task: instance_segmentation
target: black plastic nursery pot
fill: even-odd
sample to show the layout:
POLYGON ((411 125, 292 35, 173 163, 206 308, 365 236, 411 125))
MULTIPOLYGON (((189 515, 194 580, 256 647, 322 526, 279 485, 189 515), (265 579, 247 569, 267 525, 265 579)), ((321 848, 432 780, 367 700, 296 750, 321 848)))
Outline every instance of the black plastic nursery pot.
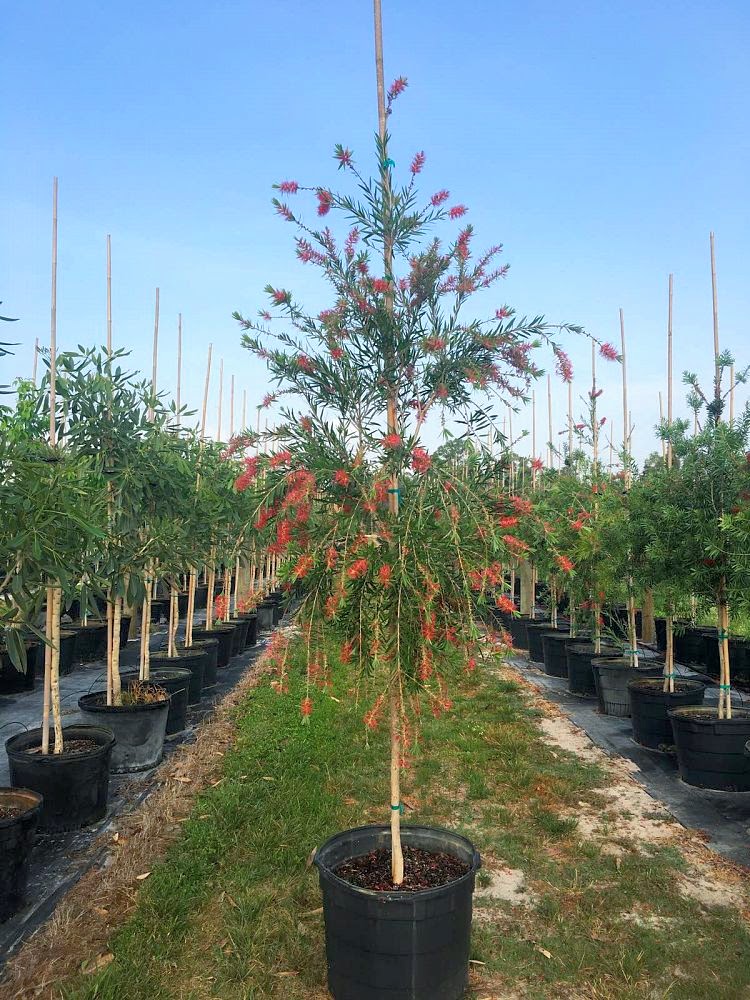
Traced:
POLYGON ((182 618, 186 616, 187 612, 189 595, 187 591, 180 591, 178 594, 178 615, 182 618))
POLYGON ((329 839, 315 854, 323 897, 329 989, 335 1000, 459 1000, 467 986, 474 883, 482 859, 469 840, 449 831, 421 826, 402 826, 402 843, 434 852, 446 852, 469 864, 469 871, 458 880, 438 888, 414 892, 378 892, 357 887, 336 876, 335 869, 344 861, 390 845, 390 827, 368 826, 343 832, 329 839))
POLYGON ((639 664, 632 666, 629 657, 620 656, 611 658, 592 658, 592 668, 599 681, 599 689, 601 696, 601 708, 604 714, 624 718, 630 717, 631 712, 628 684, 631 679, 646 677, 657 677, 663 673, 663 664, 659 663, 649 666, 639 664))
POLYGON ((621 647, 602 643, 598 654, 592 642, 582 639, 578 641, 572 640, 566 646, 568 691, 576 696, 595 698, 598 694, 597 683, 592 666, 592 660, 600 658, 619 657, 621 653, 621 647))
POLYGON ((101 660, 106 660, 107 652, 107 622, 96 619, 87 621, 86 625, 82 622, 73 622, 64 629, 76 632, 75 658, 79 663, 86 663, 101 660))
POLYGON ((672 726, 668 714, 669 710, 677 707, 702 705, 705 692, 705 685, 699 681, 683 678, 675 679, 673 692, 663 692, 663 678, 632 678, 628 683, 634 741, 640 745, 652 749, 656 749, 673 744, 672 726))
POLYGON ((269 631, 274 627, 274 610, 277 604, 272 600, 267 598, 258 604, 256 609, 258 624, 258 632, 269 631))
POLYGON ((244 652, 247 633, 249 624, 247 620, 238 618, 233 620, 230 624, 233 629, 231 655, 236 656, 244 652))
POLYGON ((184 732, 187 727, 188 695, 189 688, 193 675, 190 670, 183 666, 152 666, 149 671, 150 680, 166 690, 170 697, 165 734, 165 739, 169 739, 184 732))
POLYGON ((680 776, 685 783, 709 789, 727 791, 750 791, 750 758, 745 753, 745 745, 750 738, 750 710, 732 708, 732 719, 719 719, 715 708, 687 707, 670 710, 669 715, 672 726, 680 776))
POLYGON ((529 620, 526 622, 527 646, 529 653, 529 659, 540 664, 544 662, 544 654, 542 642, 542 636, 546 633, 554 633, 558 631, 549 620, 529 620))
POLYGON ((258 626, 258 615, 254 612, 247 612, 239 615, 239 619, 245 619, 248 623, 248 627, 245 642, 245 648, 253 647, 257 644, 258 626))
POLYGON ((111 763, 111 773, 131 773, 146 770, 156 766, 161 760, 169 710, 169 697, 165 695, 162 700, 121 706, 107 705, 105 692, 101 691, 81 696, 78 701, 79 710, 85 721, 110 730, 116 741, 112 754, 111 763))
POLYGON ((233 629, 222 624, 217 626, 210 630, 202 629, 193 629, 193 639, 194 643, 205 639, 214 639, 218 641, 217 654, 217 666, 220 668, 227 666, 232 654, 232 647, 233 629))
POLYGON ((678 662, 686 664, 702 664, 704 660, 704 653, 706 637, 706 630, 690 627, 683 627, 684 623, 680 623, 676 626, 674 638, 674 650, 675 658, 678 662))
POLYGON ((23 906, 27 882, 29 859, 42 806, 42 796, 32 790, 20 788, 0 788, 0 857, 2 861, 0 868, 0 922, 7 920, 23 906))
POLYGON ((206 654, 206 659, 204 665, 202 687, 204 691, 211 688, 215 687, 217 683, 217 669, 219 646, 219 642, 218 638, 205 639, 199 639, 193 638, 193 643, 191 647, 181 646, 179 648, 181 654, 202 651, 206 654))
POLYGON ((208 589, 208 585, 197 585, 195 592, 195 609, 201 609, 206 608, 207 604, 208 589))
MULTIPOLYGON (((48 831, 74 830, 97 822, 103 818, 107 808, 111 754, 116 740, 111 731, 100 726, 73 725, 63 728, 64 746, 79 740, 91 741, 95 745, 88 750, 72 752, 64 749, 62 754, 40 754, 42 730, 36 729, 14 735, 5 744, 9 762, 11 784, 17 788, 29 789, 42 796, 43 801, 39 819, 39 828, 48 831)), ((54 743, 50 734, 50 747, 54 743)))
POLYGON ((509 627, 514 649, 528 650, 528 641, 526 627, 530 620, 528 616, 524 615, 520 615, 512 618, 509 624, 509 627))
POLYGON ((159 624, 163 618, 169 619, 170 602, 169 598, 154 598, 151 602, 151 608, 150 619, 152 623, 159 624))
MULTIPOLYGON (((70 630, 61 630, 59 648, 60 653, 59 664, 60 675, 70 675, 74 669, 77 658, 77 632, 70 630)), ((35 671, 38 675, 43 675, 45 658, 45 645, 42 641, 33 645, 33 660, 35 671)))
POLYGON ((657 648, 660 652, 664 652, 666 649, 666 618, 656 617, 654 620, 655 625, 656 643, 657 648))
POLYGON ((12 661, 10 655, 5 647, 0 647, 0 695, 10 695, 32 690, 35 682, 35 674, 34 663, 37 653, 37 643, 26 642, 26 649, 27 658, 25 671, 18 670, 12 661))
POLYGON ((197 649, 187 652, 182 648, 178 648, 176 656, 169 657, 166 651, 162 650, 151 653, 150 661, 155 667, 170 669, 183 668, 189 670, 191 675, 188 694, 188 704, 193 705, 198 704, 201 699, 207 655, 203 649, 197 649))
POLYGON ((568 677, 567 646, 572 643, 576 643, 576 639, 572 639, 567 631, 552 631, 541 634, 544 671, 547 675, 564 678, 568 677))

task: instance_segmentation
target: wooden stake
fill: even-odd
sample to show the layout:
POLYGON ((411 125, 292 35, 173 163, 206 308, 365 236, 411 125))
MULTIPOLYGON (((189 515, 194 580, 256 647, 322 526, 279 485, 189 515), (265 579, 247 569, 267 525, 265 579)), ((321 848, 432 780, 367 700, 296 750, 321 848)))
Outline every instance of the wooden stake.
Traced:
POLYGON ((200 440, 204 442, 205 438, 207 412, 207 407, 209 391, 212 354, 212 344, 209 344, 208 355, 204 388, 201 425, 200 440))
POLYGON ((572 461, 574 424, 573 423, 573 407, 572 384, 572 380, 568 382, 568 455, 569 461, 572 461))
POLYGON ((592 444, 593 470, 596 474, 598 459, 598 431, 599 431, 596 414, 596 359, 595 344, 592 340, 592 433, 592 444))
MULTIPOLYGON (((155 312, 153 342, 152 376, 151 389, 152 397, 156 398, 157 386, 158 343, 159 317, 159 289, 157 286, 155 296, 155 312)), ((154 405, 149 407, 149 420, 153 421, 155 413, 154 409, 154 405)))
POLYGON ((733 363, 730 367, 730 381, 729 404, 729 415, 730 423, 734 423, 735 407, 735 367, 733 363))
POLYGON ((547 380, 548 421, 548 433, 549 437, 548 452, 548 465, 551 469, 553 465, 553 457, 554 457, 552 428, 553 426, 552 409, 551 377, 548 373, 547 380))
POLYGON ((112 354, 112 326, 111 275, 111 237, 108 233, 106 237, 106 318, 107 352, 108 356, 112 354))
POLYGON ((234 421, 235 399, 235 375, 232 373, 230 381, 230 439, 234 437, 234 421))
MULTIPOLYGON (((667 377, 667 421, 671 428, 673 417, 673 274, 669 274, 668 327, 668 354, 667 377)), ((667 467, 671 469, 673 461, 672 444, 670 440, 667 444, 667 467)))
POLYGON ((246 429, 246 417, 247 391, 243 389, 242 402, 242 431, 244 432, 246 429))
MULTIPOLYGON (((664 421, 664 416, 662 395, 661 390, 658 394, 659 402, 659 411, 660 427, 663 427, 664 421)), ((666 462, 666 442, 662 438, 661 445, 662 453, 662 457, 666 462)))
POLYGON ((55 176, 53 183, 53 220, 52 253, 51 313, 50 338, 50 423, 49 427, 50 447, 55 448, 57 443, 56 422, 56 339, 57 327, 56 323, 57 315, 57 263, 58 241, 58 180, 55 176))
POLYGON ((532 471, 532 488, 535 488, 536 484, 536 470, 534 467, 534 462, 536 458, 536 408, 535 391, 532 391, 532 471))
MULTIPOLYGON (((713 338, 715 361, 715 371, 714 394, 715 400, 718 402, 721 396, 721 368, 718 362, 718 358, 720 353, 719 338, 718 307, 718 298, 715 253, 715 236, 713 232, 710 233, 710 249, 712 293, 713 331, 713 338)), ((720 419, 717 411, 717 420, 720 419)))
POLYGON ((217 441, 221 442, 222 438, 222 419, 223 397, 223 359, 220 360, 219 385, 218 406, 217 429, 217 441))
POLYGON ((32 381, 35 387, 36 386, 37 378, 38 356, 39 354, 39 341, 38 336, 35 340, 33 356, 32 377, 32 381))
POLYGON ((181 418, 180 414, 181 404, 181 383, 182 361, 182 315, 178 313, 177 357, 177 374, 176 397, 177 421, 178 427, 181 423, 181 418))

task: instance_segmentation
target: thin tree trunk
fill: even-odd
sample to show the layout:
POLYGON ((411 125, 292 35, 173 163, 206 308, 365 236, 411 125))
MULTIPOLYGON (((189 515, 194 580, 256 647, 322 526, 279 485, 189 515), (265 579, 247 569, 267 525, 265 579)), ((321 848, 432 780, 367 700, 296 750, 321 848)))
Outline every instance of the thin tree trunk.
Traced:
POLYGON ((53 645, 51 650, 50 691, 54 730, 54 754, 61 754, 64 748, 63 741, 62 718, 60 696, 59 669, 60 659, 60 626, 62 591, 60 587, 55 587, 53 594, 53 605, 52 628, 53 645))
POLYGON ((675 688, 674 685, 674 622, 671 604, 670 602, 667 610, 665 627, 666 629, 666 649, 664 675, 664 685, 663 689, 665 693, 673 693, 675 688))
POLYGON ((193 640, 193 631, 195 607, 195 599, 197 583, 197 573, 195 568, 191 568, 188 585, 188 601, 186 617, 185 638, 185 646, 188 648, 192 646, 193 640))
POLYGON ((43 701, 42 734, 42 753, 46 755, 49 751, 49 729, 51 682, 51 660, 53 636, 53 630, 52 626, 54 607, 54 589, 48 586, 46 592, 45 641, 45 655, 43 701))
POLYGON ((116 597, 113 610, 113 623, 112 646, 111 662, 112 670, 113 688, 116 695, 115 704, 122 704, 120 673, 120 641, 123 601, 123 597, 116 597))

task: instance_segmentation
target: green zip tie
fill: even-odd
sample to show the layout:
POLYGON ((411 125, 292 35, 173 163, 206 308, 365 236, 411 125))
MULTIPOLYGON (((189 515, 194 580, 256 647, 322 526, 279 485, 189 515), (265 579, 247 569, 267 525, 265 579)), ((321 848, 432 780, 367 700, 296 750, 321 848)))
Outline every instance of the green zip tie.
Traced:
POLYGON ((391 810, 393 811, 397 811, 401 814, 405 813, 404 812, 404 808, 403 804, 399 803, 401 804, 395 805, 391 804, 391 810))
POLYGON ((639 649, 624 649, 622 653, 638 656, 644 656, 643 652, 639 649))
POLYGON ((725 640, 729 639, 729 633, 722 631, 718 631, 717 634, 717 638, 720 640, 725 640))
POLYGON ((731 690, 731 685, 729 684, 720 684, 718 685, 721 690, 731 690))
POLYGON ((390 157, 382 161, 382 165, 383 169, 395 168, 395 163, 390 157))
POLYGON ((662 675, 665 678, 673 678, 677 676, 679 676, 674 672, 669 672, 671 673, 666 673, 662 675))
POLYGON ((396 494, 400 501, 402 492, 400 488, 390 488, 386 491, 390 494, 396 494))

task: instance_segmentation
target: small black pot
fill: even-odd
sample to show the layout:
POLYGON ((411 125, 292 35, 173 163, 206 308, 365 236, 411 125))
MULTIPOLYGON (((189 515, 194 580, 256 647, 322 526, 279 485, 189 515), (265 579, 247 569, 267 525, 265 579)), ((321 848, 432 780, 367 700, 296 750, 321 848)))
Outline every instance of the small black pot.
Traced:
POLYGON ((514 649, 524 650, 528 650, 528 641, 526 627, 530 620, 527 615, 521 615, 512 618, 509 627, 514 649))
POLYGON ((702 705, 706 686, 699 681, 686 679, 675 679, 675 692, 663 692, 663 680, 659 678, 637 678, 629 681, 628 685, 634 741, 640 745, 653 749, 673 745, 672 727, 668 715, 669 709, 686 706, 697 706, 702 705))
POLYGON ((596 680, 592 666, 592 659, 599 658, 619 657, 622 649, 613 645, 601 644, 601 651, 596 654, 594 644, 585 640, 579 641, 573 640, 567 644, 566 649, 568 672, 568 691, 572 694, 582 697, 597 697, 598 692, 596 680))
POLYGON ((571 638, 567 632, 551 631, 541 634, 544 670, 547 675, 564 678, 568 677, 567 652, 567 647, 571 642, 575 644, 576 640, 571 638))
POLYGON ((248 627, 245 642, 245 648, 249 648, 257 644, 258 623, 258 615, 254 612, 248 612, 239 615, 239 618, 248 621, 248 627))
MULTIPOLYGON (((61 630, 60 637, 60 648, 59 671, 60 675, 70 675, 74 669, 76 661, 77 633, 71 630, 61 630)), ((45 659, 45 642, 34 643, 34 651, 33 661, 36 674, 43 676, 45 659)))
POLYGON ((211 688, 215 687, 217 683, 217 666, 219 647, 219 642, 218 638, 205 639, 199 639, 193 638, 193 643, 191 647, 180 646, 180 654, 202 651, 206 654, 206 658, 204 666, 202 687, 204 691, 211 688))
POLYGON ((275 616, 274 611, 276 607, 276 602, 267 598, 258 604, 256 610, 258 621, 258 632, 271 630, 274 626, 274 620, 275 616))
POLYGON ((41 745, 42 731, 37 729, 15 735, 7 740, 5 745, 9 761, 11 784, 18 788, 28 788, 41 795, 43 800, 39 821, 40 828, 49 831, 74 830, 98 822, 106 813, 109 786, 110 760, 115 741, 113 734, 107 729, 98 726, 74 725, 63 728, 63 740, 85 739, 94 741, 97 745, 86 753, 53 755, 27 752, 41 745))
POLYGON ((205 639, 218 639, 217 666, 220 668, 227 666, 232 654, 232 649, 233 629, 224 625, 219 625, 210 630, 202 629, 193 629, 193 638, 194 642, 205 639))
POLYGON ((657 677, 663 673, 663 664, 659 663, 651 667, 640 665, 632 666, 629 657, 620 656, 615 658, 593 658, 592 668, 599 681, 599 691, 601 695, 601 706, 605 714, 626 719, 631 714, 628 683, 632 679, 644 677, 657 677))
POLYGON ((244 652, 249 622, 245 619, 238 618, 229 623, 233 629, 231 654, 233 657, 239 655, 244 652))
POLYGON ((750 759, 745 755, 744 748, 750 736, 750 710, 732 708, 732 719, 719 719, 715 709, 688 707, 668 711, 672 726, 680 776, 688 784, 710 789, 728 791, 750 791, 750 759))
POLYGON ((170 598, 154 598, 151 602, 151 606, 150 619, 152 623, 159 624, 163 618, 168 619, 170 610, 170 598))
POLYGON ((474 882, 482 860, 470 841, 449 831, 419 826, 402 826, 403 844, 454 855, 469 864, 470 870, 456 881, 435 889, 413 892, 377 892, 356 887, 339 878, 333 870, 344 861, 390 845, 390 829, 385 826, 368 826, 343 832, 329 839, 315 854, 323 898, 329 990, 336 1000, 458 1000, 467 988, 474 882))
POLYGON ((167 667, 157 666, 149 669, 150 680, 166 690, 170 696, 165 735, 165 739, 169 739, 185 731, 187 727, 188 691, 193 676, 190 670, 181 666, 171 666, 167 667))
POLYGON ((540 621, 534 620, 530 620, 526 622, 527 646, 529 653, 529 659, 540 664, 544 662, 544 653, 542 643, 542 638, 543 634, 557 631, 549 620, 540 621))
POLYGON ((654 619, 655 625, 656 641, 657 649, 661 652, 666 651, 666 618, 657 617, 654 619))
POLYGON ((153 702, 119 706, 107 705, 105 692, 100 691, 81 696, 78 700, 79 711, 85 720, 110 730, 117 741, 112 753, 111 768, 112 773, 129 773, 147 770, 156 766, 162 757, 169 707, 169 697, 153 702))
POLYGON ((189 670, 191 674, 188 696, 188 704, 193 705, 200 703, 203 685, 204 673, 207 656, 204 650, 196 649, 188 653, 179 648, 178 655, 171 657, 163 650, 151 654, 150 661, 157 667, 167 669, 183 668, 189 670))
POLYGON ((201 609, 206 608, 207 604, 208 586, 204 584, 205 585, 197 585, 195 593, 195 609, 201 609))
POLYGON ((21 788, 0 788, 0 807, 23 810, 16 816, 0 819, 0 857, 2 861, 0 868, 0 922, 7 920, 23 906, 27 881, 29 858, 33 846, 34 836, 42 806, 42 797, 37 792, 21 788))
POLYGON ((76 634, 75 655, 77 661, 83 663, 106 660, 107 654, 107 639, 108 631, 107 622, 95 619, 88 621, 85 625, 81 622, 75 622, 65 626, 66 630, 74 631, 76 634))
POLYGON ((705 656, 706 630, 690 627, 682 628, 680 622, 680 631, 675 631, 674 640, 675 658, 679 663, 699 665, 703 664, 705 656))
POLYGON ((187 591, 180 591, 178 594, 178 616, 183 619, 187 613, 189 594, 187 591))
POLYGON ((0 647, 0 695, 11 695, 34 689, 35 679, 34 662, 36 658, 39 644, 35 642, 26 642, 26 671, 24 672, 18 670, 12 661, 10 655, 5 647, 0 647))

